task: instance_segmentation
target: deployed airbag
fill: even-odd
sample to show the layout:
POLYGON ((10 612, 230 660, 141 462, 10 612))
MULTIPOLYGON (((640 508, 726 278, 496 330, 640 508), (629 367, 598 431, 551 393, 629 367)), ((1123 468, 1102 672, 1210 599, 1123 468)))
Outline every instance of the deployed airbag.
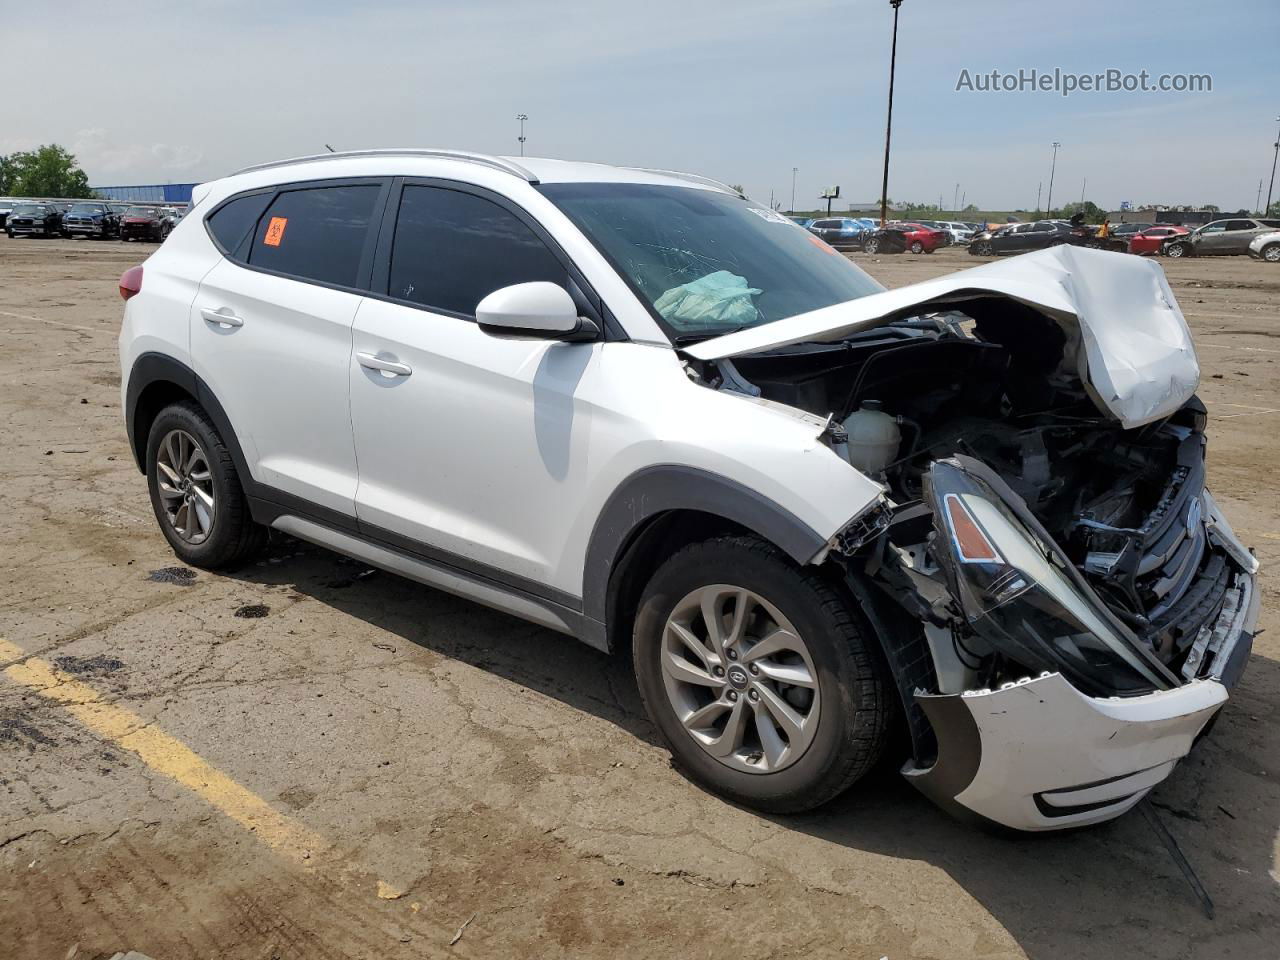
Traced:
POLYGON ((760 289, 747 286, 746 278, 721 270, 665 291, 655 302, 654 307, 664 319, 679 329, 693 331, 730 325, 739 326, 756 322, 759 316, 751 298, 762 293, 760 289))

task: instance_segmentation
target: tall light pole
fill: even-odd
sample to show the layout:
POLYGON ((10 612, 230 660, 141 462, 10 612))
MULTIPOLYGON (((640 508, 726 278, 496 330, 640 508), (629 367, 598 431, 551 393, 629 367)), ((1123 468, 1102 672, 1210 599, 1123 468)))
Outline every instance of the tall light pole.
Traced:
MULTIPOLYGON (((1280 131, 1278 131, 1277 138, 1274 145, 1275 151, 1273 155, 1273 165, 1270 183, 1268 187, 1267 198, 1267 204, 1263 211, 1264 216, 1268 215, 1271 205, 1271 201, 1276 171, 1276 161, 1280 156, 1280 131)), ((1280 117, 1276 117, 1276 122, 1280 123, 1280 117)))
POLYGON ((791 199, 790 212, 795 214, 796 176, 798 172, 798 167, 793 167, 792 174, 793 174, 792 178, 791 199))
POLYGON ((1056 168, 1056 155, 1061 145, 1059 141, 1053 141, 1051 145, 1053 149, 1053 157, 1051 165, 1051 175, 1048 190, 1048 194, 1046 202, 1046 217, 1050 217, 1052 210, 1052 194, 1054 175, 1056 168))
POLYGON ((893 10, 893 22, 887 117, 880 217, 880 224, 881 228, 885 227, 887 220, 887 185, 888 181, 894 82, 894 77, 896 65, 896 42, 898 23, 899 8, 903 0, 888 0, 893 10))
POLYGON ((958 199, 960 186, 958 181, 955 186, 955 190, 953 194, 953 212, 958 209, 957 206, 958 199))
POLYGON ((520 155, 524 157, 524 146, 526 139, 524 132, 524 125, 528 118, 526 114, 521 113, 516 116, 516 118, 520 123, 520 132, 518 138, 520 146, 520 155))

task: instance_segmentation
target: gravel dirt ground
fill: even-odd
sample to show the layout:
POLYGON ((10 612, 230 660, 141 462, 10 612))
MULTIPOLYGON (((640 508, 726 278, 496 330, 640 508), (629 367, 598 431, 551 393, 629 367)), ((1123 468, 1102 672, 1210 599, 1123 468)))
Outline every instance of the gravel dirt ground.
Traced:
MULTIPOLYGON (((558 635, 292 541, 275 542, 265 560, 230 577, 178 569, 157 528, 123 434, 116 353, 118 275, 149 252, 135 244, 0 239, 0 445, 0 955, 17 960, 92 958, 131 948, 156 958, 525 957, 847 957, 872 958, 1275 957, 1280 933, 1280 730, 1275 721, 1280 679, 1280 269, 1243 258, 1164 263, 1197 339, 1211 421, 1210 481, 1238 531, 1263 559, 1264 627, 1248 671, 1212 734, 1153 797, 1217 904, 1216 920, 1205 918, 1174 863, 1140 815, 1065 836, 1001 838, 955 823, 886 769, 819 814, 767 818, 710 797, 679 777, 641 714, 627 666, 558 635)), ((898 286, 976 264, 961 250, 931 256, 853 257, 882 282, 898 286)))

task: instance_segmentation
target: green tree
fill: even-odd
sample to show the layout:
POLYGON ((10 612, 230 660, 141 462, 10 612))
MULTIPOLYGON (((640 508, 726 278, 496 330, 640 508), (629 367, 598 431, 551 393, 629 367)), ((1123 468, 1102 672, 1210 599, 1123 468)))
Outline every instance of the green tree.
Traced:
POLYGON ((14 184, 16 177, 16 166, 9 156, 0 155, 0 195, 8 195, 13 192, 14 184))
POLYGON ((1267 218, 1280 217, 1280 199, 1271 204, 1266 213, 1267 218))
POLYGON ((1083 213, 1085 221, 1089 223, 1101 223, 1108 213, 1091 201, 1086 200, 1082 203, 1077 202, 1065 204, 1061 210, 1062 218, 1069 218, 1078 212, 1083 213))
POLYGON ((59 144, 42 145, 34 150, 11 154, 0 161, 0 183, 4 187, 3 192, 15 196, 63 197, 68 198, 93 197, 87 177, 70 152, 59 144))

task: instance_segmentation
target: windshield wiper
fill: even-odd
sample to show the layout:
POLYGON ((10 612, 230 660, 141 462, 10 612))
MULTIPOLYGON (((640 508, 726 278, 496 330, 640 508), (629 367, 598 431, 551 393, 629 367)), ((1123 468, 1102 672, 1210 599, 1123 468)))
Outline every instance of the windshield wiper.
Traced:
POLYGON ((690 345, 714 338, 740 332, 759 324, 743 324, 738 326, 722 330, 707 331, 679 334, 672 337, 672 344, 678 347, 690 345))

